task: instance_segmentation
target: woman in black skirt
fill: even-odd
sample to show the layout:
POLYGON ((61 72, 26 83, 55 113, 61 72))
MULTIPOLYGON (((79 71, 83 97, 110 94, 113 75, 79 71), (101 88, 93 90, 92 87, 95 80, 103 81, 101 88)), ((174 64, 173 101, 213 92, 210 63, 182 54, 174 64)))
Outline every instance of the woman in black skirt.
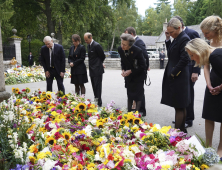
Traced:
MULTIPOLYGON (((208 45, 204 40, 197 38, 192 40, 187 44, 185 48, 192 60, 196 61, 196 66, 197 64, 200 68, 202 65, 207 65, 211 64, 212 68, 210 73, 210 77, 212 88, 213 86, 214 93, 211 93, 208 89, 208 87, 205 91, 205 94, 204 101, 202 117, 203 118, 207 121, 216 122, 222 123, 222 66, 222 48, 216 48, 208 45)), ((205 123, 206 135, 206 144, 210 146, 211 147, 212 146, 212 142, 214 126, 209 125, 209 123, 205 123), (210 136, 208 133, 209 129, 210 130, 212 134, 210 136)), ((222 156, 222 127, 221 125, 220 140, 217 153, 221 158, 222 156)))
POLYGON ((86 51, 84 46, 79 43, 81 43, 81 39, 79 35, 75 34, 72 35, 73 46, 70 48, 68 61, 70 65, 71 69, 71 83, 74 84, 75 84, 75 93, 78 95, 80 95, 80 91, 81 91, 81 95, 85 94, 85 88, 84 83, 86 83, 88 82, 86 66, 84 62, 86 54, 86 51))
POLYGON ((145 71, 146 69, 145 64, 145 60, 143 56, 142 50, 138 47, 132 44, 136 41, 135 40, 134 37, 130 34, 126 34, 124 33, 120 36, 121 40, 121 47, 118 48, 118 53, 120 54, 121 60, 122 75, 125 79, 125 85, 127 89, 128 105, 128 112, 132 111, 132 106, 133 100, 136 101, 136 111, 139 111, 144 94, 144 89, 145 71))

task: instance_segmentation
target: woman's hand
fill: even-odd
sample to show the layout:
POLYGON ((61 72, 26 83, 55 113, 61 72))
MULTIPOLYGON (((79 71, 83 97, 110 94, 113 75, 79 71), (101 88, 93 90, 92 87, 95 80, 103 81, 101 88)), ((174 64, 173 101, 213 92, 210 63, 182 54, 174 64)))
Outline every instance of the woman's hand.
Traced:
POLYGON ((71 61, 70 66, 71 67, 75 66, 74 65, 71 61))
POLYGON ((126 70, 124 73, 124 77, 130 76, 129 75, 133 72, 131 70, 126 70))
POLYGON ((214 95, 218 95, 221 91, 220 87, 218 86, 214 88, 212 86, 208 86, 208 88, 211 94, 214 95))

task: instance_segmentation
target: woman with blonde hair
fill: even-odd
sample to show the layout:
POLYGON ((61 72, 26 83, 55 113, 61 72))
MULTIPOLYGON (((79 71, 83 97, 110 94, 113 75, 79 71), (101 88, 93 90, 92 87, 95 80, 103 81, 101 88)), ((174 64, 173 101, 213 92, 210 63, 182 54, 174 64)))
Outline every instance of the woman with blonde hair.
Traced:
MULTIPOLYGON (((218 16, 213 15, 207 17, 201 22, 200 27, 206 39, 207 38, 209 40, 210 44, 210 46, 217 48, 222 48, 222 19, 218 16)), ((220 92, 212 86, 212 83, 210 77, 210 64, 205 64, 204 67, 204 72, 205 78, 207 85, 206 90, 212 94, 213 95, 218 95, 220 92)), ((214 127, 214 121, 211 121, 206 119, 205 124, 206 130, 206 139, 207 139, 210 146, 212 145, 212 138, 214 127)))
MULTIPOLYGON (((216 48, 209 45, 204 40, 197 38, 188 42, 186 46, 185 45, 185 49, 191 58, 192 60, 196 61, 196 66, 208 65, 211 64, 212 68, 210 74, 210 78, 213 89, 217 91, 219 93, 216 95, 212 94, 208 89, 209 88, 206 88, 205 93, 203 109, 202 118, 206 119, 205 120, 205 124, 206 142, 207 145, 212 146, 212 142, 214 127, 214 122, 218 122, 221 123, 222 121, 222 92, 221 94, 222 88, 222 48, 216 48)), ((222 127, 221 125, 220 134, 220 140, 218 148, 218 152, 217 152, 220 157, 222 157, 222 127)))

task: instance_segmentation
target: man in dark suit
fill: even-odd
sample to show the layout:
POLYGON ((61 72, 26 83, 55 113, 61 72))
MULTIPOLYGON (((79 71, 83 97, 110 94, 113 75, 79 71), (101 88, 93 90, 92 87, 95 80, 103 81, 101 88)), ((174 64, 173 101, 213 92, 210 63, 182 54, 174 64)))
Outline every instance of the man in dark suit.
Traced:
POLYGON ((57 81, 58 91, 62 91, 65 95, 65 89, 63 84, 63 80, 65 72, 65 55, 64 51, 63 46, 58 44, 54 44, 51 37, 50 36, 46 36, 43 41, 45 44, 41 49, 41 63, 44 69, 46 78, 47 86, 47 91, 52 91, 52 85, 54 77, 55 77, 56 81, 57 81))
POLYGON ((163 50, 162 50, 159 55, 160 61, 160 69, 163 69, 164 68, 164 64, 165 54, 163 50))
POLYGON ((84 39, 87 44, 88 44, 87 49, 88 49, 89 73, 91 80, 93 90, 94 94, 94 98, 97 98, 98 100, 98 106, 102 107, 102 101, 101 97, 102 91, 102 76, 104 72, 104 67, 103 63, 105 59, 105 55, 101 45, 92 39, 92 34, 88 32, 84 34, 84 39))
MULTIPOLYGON (((190 78, 190 90, 191 102, 187 108, 186 109, 187 113, 186 120, 185 128, 191 127, 193 125, 194 115, 194 87, 195 83, 198 79, 198 77, 200 73, 200 68, 198 67, 194 67, 195 63, 194 59, 189 62, 189 66, 190 78)), ((182 25, 182 28, 185 33, 191 38, 189 39, 200 38, 199 33, 194 30, 190 29, 184 25, 184 23, 181 17, 179 16, 177 16, 173 17, 179 19, 182 25)))
POLYGON ((33 57, 32 52, 30 52, 30 55, 29 53, 28 58, 29 66, 32 66, 33 65, 33 61, 34 55, 33 57))
MULTIPOLYGON (((146 46, 144 42, 136 35, 136 32, 134 28, 133 27, 129 27, 125 29, 125 33, 131 34, 135 39, 135 41, 134 45, 138 47, 142 50, 146 65, 146 69, 144 69, 149 71, 149 58, 146 50, 146 46)), ((142 112, 144 117, 145 116, 146 116, 145 100, 145 94, 142 100, 141 106, 139 112, 142 112)))

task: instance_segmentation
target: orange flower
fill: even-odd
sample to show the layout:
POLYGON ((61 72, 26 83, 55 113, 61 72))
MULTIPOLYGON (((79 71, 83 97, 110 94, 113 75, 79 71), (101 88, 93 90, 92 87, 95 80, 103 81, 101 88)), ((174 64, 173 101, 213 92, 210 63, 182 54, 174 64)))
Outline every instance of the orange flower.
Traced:
POLYGON ((108 158, 109 161, 114 159, 114 158, 111 153, 110 155, 109 153, 108 158))
POLYGON ((153 127, 153 124, 152 123, 148 124, 151 126, 149 127, 153 127))

